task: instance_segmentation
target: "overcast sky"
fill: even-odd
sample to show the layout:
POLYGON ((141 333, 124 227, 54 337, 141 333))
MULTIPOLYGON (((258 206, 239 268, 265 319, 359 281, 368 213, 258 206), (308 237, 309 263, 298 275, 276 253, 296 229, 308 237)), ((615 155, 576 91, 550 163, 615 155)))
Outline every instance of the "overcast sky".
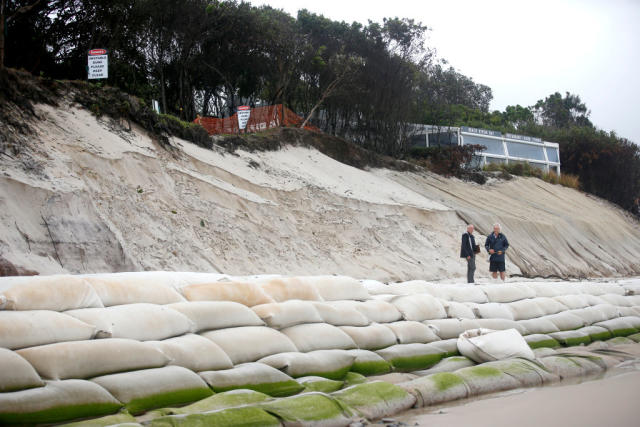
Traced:
POLYGON ((304 8, 334 20, 365 23, 369 20, 381 22, 384 17, 409 17, 429 27, 428 45, 437 49, 438 56, 445 59, 460 72, 493 89, 492 109, 504 110, 507 105, 530 105, 556 91, 578 94, 591 111, 591 121, 600 128, 614 131, 640 144, 640 116, 638 107, 640 98, 640 0, 472 0, 372 1, 348 0, 249 0, 253 5, 268 4, 296 16, 298 10, 304 8))

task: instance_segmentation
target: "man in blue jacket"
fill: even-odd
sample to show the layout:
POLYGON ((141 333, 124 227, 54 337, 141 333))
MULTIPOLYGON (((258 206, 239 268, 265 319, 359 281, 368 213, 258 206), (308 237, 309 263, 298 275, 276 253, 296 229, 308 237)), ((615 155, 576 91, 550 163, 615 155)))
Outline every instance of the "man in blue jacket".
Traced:
POLYGON ((475 239, 473 235, 474 227, 471 223, 467 227, 467 232, 462 235, 460 255, 461 258, 465 258, 467 262, 467 279, 468 283, 474 283, 474 273, 476 268, 474 246, 475 248, 475 239))
POLYGON ((505 281, 505 253, 509 246, 506 236, 500 232, 500 224, 495 223, 493 227, 493 232, 486 238, 485 247, 490 255, 490 271, 494 279, 497 279, 497 274, 499 271, 501 280, 505 281))

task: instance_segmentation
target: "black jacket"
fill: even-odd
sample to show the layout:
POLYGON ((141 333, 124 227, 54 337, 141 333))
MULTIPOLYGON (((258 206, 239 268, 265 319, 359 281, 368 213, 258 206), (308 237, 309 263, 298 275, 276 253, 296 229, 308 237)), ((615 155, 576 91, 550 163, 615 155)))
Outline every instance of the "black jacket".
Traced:
POLYGON ((509 243, 505 235, 501 233, 496 237, 492 231, 486 239, 485 246, 488 253, 489 249, 494 249, 495 253, 490 256, 490 261, 503 262, 505 261, 505 252, 509 247, 509 243), (500 254, 496 253, 499 251, 503 252, 500 254))
POLYGON ((474 257, 473 247, 475 246, 475 238, 472 234, 464 233, 462 235, 460 255, 461 258, 466 258, 469 256, 474 257))

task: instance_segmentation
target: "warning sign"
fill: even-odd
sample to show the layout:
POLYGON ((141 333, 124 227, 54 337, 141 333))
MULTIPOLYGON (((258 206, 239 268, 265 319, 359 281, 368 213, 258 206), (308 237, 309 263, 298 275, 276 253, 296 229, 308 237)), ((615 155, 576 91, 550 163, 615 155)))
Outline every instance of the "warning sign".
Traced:
POLYGON ((238 121, 238 125, 241 130, 245 129, 249 119, 251 110, 249 106, 239 106, 238 109, 237 113, 238 121))
POLYGON ((104 79, 108 78, 108 55, 106 49, 93 49, 88 51, 88 79, 104 79))

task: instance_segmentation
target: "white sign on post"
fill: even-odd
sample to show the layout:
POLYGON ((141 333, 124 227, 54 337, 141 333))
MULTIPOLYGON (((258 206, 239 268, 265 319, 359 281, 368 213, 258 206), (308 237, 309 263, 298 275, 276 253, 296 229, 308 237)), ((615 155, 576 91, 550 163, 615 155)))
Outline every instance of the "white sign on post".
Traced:
POLYGON ((239 106, 237 111, 238 123, 239 129, 241 130, 245 129, 249 119, 251 110, 249 106, 239 106))
POLYGON ((104 79, 108 78, 108 57, 106 49, 93 49, 88 51, 88 79, 104 79))

